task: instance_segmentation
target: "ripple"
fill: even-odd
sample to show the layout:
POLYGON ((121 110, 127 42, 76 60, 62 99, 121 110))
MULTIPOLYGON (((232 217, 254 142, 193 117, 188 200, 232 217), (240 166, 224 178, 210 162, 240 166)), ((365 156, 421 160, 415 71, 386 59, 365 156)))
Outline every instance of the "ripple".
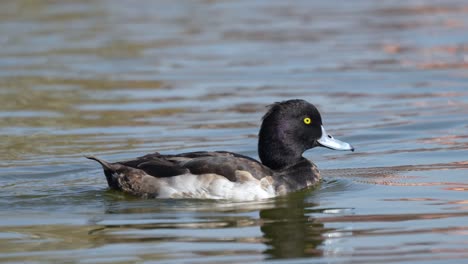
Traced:
POLYGON ((122 1, 117 5, 110 0, 61 2, 5 0, 0 11, 0 140, 0 260, 6 262, 58 262, 106 263, 127 262, 207 263, 258 262, 316 263, 332 262, 361 263, 427 262, 460 263, 467 258, 467 201, 463 196, 468 189, 466 180, 468 145, 466 133, 468 108, 467 77, 466 4, 459 0, 418 2, 386 2, 366 1, 337 3, 328 1, 184 1, 122 1), (256 157, 258 125, 267 105, 288 98, 303 98, 318 105, 328 131, 356 146, 356 153, 342 153, 318 148, 304 154, 318 165, 324 179, 320 186, 283 197, 252 203, 237 203, 194 200, 143 200, 108 189, 101 170, 83 158, 84 154, 95 154, 110 160, 121 160, 156 151, 167 153, 222 149, 256 157))

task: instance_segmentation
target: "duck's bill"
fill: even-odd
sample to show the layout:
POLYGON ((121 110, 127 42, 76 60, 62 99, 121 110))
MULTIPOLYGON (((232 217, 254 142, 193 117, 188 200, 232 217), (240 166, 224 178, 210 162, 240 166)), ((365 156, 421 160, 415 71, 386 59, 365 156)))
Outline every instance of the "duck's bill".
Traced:
POLYGON ((348 143, 338 140, 334 138, 326 132, 326 131, 323 126, 321 126, 322 134, 321 139, 320 137, 317 141, 319 145, 330 149, 339 150, 347 150, 354 151, 354 147, 348 143))

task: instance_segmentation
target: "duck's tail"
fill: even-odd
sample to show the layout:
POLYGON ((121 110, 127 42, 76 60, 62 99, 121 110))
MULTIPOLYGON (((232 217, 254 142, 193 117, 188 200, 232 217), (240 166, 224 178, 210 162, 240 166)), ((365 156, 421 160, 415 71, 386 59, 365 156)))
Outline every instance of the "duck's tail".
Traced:
POLYGON ((88 159, 98 161, 96 162, 100 163, 104 170, 109 170, 113 171, 115 170, 112 165, 113 164, 108 163, 108 162, 98 158, 94 156, 84 156, 88 159))
POLYGON ((122 165, 118 164, 112 164, 108 162, 98 158, 94 156, 84 156, 87 158, 91 160, 97 161, 102 167, 108 183, 109 187, 116 189, 119 189, 119 185, 117 179, 119 172, 118 170, 121 169, 122 165))

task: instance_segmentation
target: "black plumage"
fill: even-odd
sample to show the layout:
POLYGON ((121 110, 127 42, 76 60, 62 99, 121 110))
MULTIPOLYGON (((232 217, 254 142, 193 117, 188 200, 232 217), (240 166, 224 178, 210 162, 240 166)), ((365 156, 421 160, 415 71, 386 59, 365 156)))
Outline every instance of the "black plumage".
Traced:
MULTIPOLYGON (((135 159, 113 163, 109 163, 92 156, 88 157, 99 162, 103 167, 108 183, 111 188, 146 197, 158 197, 169 196, 175 198, 183 197, 190 198, 229 198, 233 195, 227 193, 231 192, 236 194, 244 188, 249 192, 259 190, 262 194, 257 196, 250 193, 246 196, 246 200, 276 196, 308 187, 319 182, 320 175, 316 166, 302 156, 303 152, 313 147, 322 145, 331 148, 340 149, 333 146, 321 144, 320 140, 327 136, 329 141, 332 136, 322 135, 324 131, 320 114, 313 105, 303 100, 296 99, 272 104, 263 119, 259 134, 258 150, 261 162, 246 156, 225 151, 205 152, 205 151, 185 153, 173 155, 166 155, 156 152, 135 159), (184 177, 191 180, 196 179, 193 190, 183 182, 184 177), (216 183, 223 186, 215 186, 216 183), (221 194, 225 191, 226 195, 221 194)), ((337 141, 344 144, 342 149, 354 150, 349 144, 337 141)))

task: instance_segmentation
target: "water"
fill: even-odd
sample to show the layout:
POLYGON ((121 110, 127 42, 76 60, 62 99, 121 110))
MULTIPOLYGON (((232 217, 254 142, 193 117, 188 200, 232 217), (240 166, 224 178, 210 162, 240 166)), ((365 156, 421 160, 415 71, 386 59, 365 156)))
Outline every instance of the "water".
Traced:
POLYGON ((468 7, 464 1, 293 1, 117 1, 48 1, 6 0, 0 10, 0 242, 0 261, 11 263, 226 263, 273 261, 288 263, 460 263, 468 261, 468 158, 468 73, 468 7), (320 149, 309 150, 305 155, 320 167, 325 180, 318 188, 275 199, 250 203, 238 203, 192 200, 143 200, 107 190, 100 166, 82 157, 91 154, 113 161, 157 151, 168 153, 201 150, 228 150, 255 157, 258 126, 267 104, 291 98, 303 98, 319 106, 328 132, 354 145, 358 151, 349 153, 320 149))

